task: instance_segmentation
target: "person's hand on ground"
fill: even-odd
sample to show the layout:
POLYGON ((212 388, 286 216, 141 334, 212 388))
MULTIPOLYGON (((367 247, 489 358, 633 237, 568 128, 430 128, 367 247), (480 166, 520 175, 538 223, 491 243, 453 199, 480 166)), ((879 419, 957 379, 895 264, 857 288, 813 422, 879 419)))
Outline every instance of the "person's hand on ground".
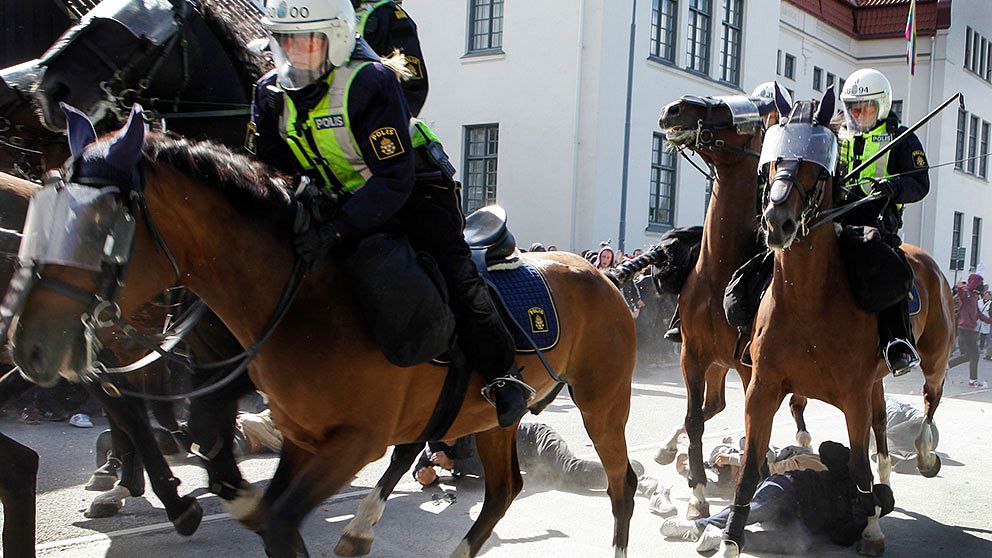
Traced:
POLYGON ((448 471, 452 471, 454 467, 454 463, 452 459, 443 451, 438 451, 431 454, 431 462, 434 464, 439 466, 448 471))

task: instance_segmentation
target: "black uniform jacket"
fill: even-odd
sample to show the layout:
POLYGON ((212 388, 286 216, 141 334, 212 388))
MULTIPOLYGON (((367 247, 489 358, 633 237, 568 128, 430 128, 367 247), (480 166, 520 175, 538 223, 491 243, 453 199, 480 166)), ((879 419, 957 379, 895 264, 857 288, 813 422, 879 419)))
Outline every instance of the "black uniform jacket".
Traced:
POLYGON ((384 57, 391 55, 394 50, 398 50, 406 56, 408 68, 413 75, 409 80, 404 81, 401 85, 412 115, 415 117, 419 115, 426 100, 428 92, 428 76, 418 35, 416 23, 396 2, 381 5, 369 14, 364 30, 363 36, 375 52, 384 57))

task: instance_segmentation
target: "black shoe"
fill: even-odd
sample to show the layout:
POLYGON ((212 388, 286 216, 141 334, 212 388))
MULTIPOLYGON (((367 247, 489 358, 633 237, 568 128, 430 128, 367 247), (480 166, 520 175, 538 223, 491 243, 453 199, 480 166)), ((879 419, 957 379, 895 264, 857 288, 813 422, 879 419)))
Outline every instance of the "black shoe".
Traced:
POLYGON ((524 415, 528 411, 529 394, 521 384, 515 382, 498 379, 491 386, 490 393, 496 408, 499 425, 504 428, 515 425, 524 415))
POLYGON ((740 360, 739 358, 741 364, 748 367, 753 367, 753 362, 750 350, 751 342, 748 340, 741 351, 740 360))
POLYGON ((898 377, 904 375, 921 364, 918 356, 911 346, 904 340, 897 339, 889 343, 885 355, 885 360, 887 365, 892 373, 893 377, 898 377))
POLYGON ((671 328, 664 334, 664 338, 669 341, 673 343, 682 343, 682 337, 680 327, 676 326, 671 328))

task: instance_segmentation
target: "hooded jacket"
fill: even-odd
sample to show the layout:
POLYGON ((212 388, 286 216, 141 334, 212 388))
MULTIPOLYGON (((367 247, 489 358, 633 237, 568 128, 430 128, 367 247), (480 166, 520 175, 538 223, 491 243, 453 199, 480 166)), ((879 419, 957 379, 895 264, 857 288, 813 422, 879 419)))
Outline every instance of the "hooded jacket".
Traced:
POLYGON ((992 319, 988 316, 982 313, 979 307, 981 299, 981 287, 983 283, 983 279, 979 274, 972 273, 968 279, 967 286, 958 290, 957 296, 960 302, 960 308, 958 316, 958 328, 971 331, 978 331, 977 323, 979 320, 992 325, 992 319))

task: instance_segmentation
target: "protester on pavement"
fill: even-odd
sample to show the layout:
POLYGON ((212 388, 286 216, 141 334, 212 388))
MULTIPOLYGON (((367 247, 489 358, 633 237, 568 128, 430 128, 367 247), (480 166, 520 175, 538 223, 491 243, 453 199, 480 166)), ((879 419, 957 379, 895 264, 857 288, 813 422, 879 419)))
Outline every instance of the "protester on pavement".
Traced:
POLYGON ((957 297, 960 302, 960 308, 958 316, 958 340, 961 354, 948 362, 948 370, 966 362, 969 362, 969 387, 984 388, 988 386, 987 382, 978 380, 978 368, 980 357, 978 346, 978 328, 977 323, 980 321, 992 324, 992 319, 979 309, 979 293, 983 292, 983 277, 973 272, 964 287, 959 287, 957 291, 957 297))

